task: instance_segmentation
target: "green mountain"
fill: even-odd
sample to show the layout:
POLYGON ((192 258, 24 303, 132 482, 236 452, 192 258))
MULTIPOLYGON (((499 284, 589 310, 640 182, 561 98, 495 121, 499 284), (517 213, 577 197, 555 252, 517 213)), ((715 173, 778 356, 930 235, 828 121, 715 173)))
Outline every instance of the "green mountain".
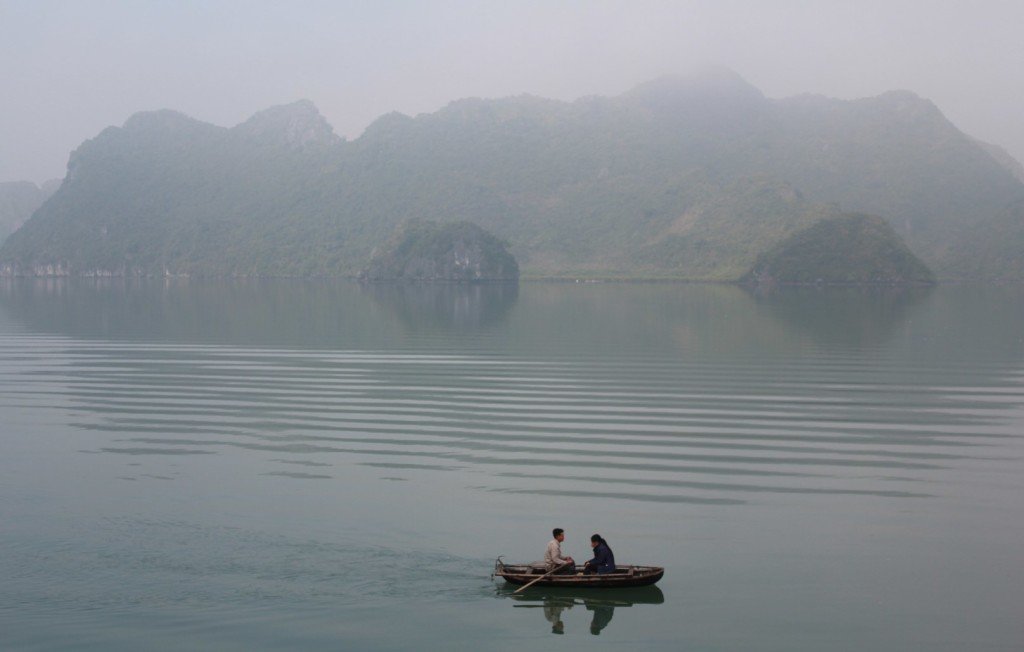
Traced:
POLYGON ((439 281, 476 281, 517 280, 519 276, 518 262, 507 250, 505 243, 476 225, 468 222, 442 223, 420 220, 411 220, 401 224, 383 246, 374 251, 368 266, 360 272, 359 278, 370 281, 394 280, 439 281))
POLYGON ((1012 266, 986 263, 1005 249, 1024 248, 1024 240, 1004 240, 1018 226, 1010 206, 1024 198, 1024 187, 1009 163, 951 125, 932 103, 904 91, 851 102, 808 96, 772 101, 730 71, 711 69, 689 77, 658 79, 617 97, 590 97, 569 103, 524 96, 493 100, 467 99, 414 118, 394 113, 381 117, 356 141, 340 140, 308 101, 270 109, 231 129, 208 125, 170 111, 140 114, 84 143, 72 154, 65 183, 0 250, 0 273, 145 274, 232 275, 356 275, 398 224, 411 219, 471 221, 508 242, 525 275, 738 280, 767 251, 818 220, 848 211, 882 215, 915 253, 942 277, 1003 277, 1012 266))
POLYGON ((1019 201, 1005 207, 995 215, 977 225, 959 244, 961 254, 951 258, 956 266, 950 272, 959 278, 987 278, 1003 281, 1018 281, 1024 278, 1024 248, 1021 244, 1024 240, 1024 201, 1019 201))
POLYGON ((49 181, 41 187, 31 182, 25 181, 0 183, 0 243, 21 226, 42 204, 46 199, 56 191, 60 181, 49 181))
POLYGON ((807 284, 812 283, 841 284, 926 284, 935 282, 934 274, 909 249, 886 221, 879 217, 860 214, 851 214, 823 219, 794 234, 760 256, 757 262, 743 280, 747 283, 807 284))
POLYGON ((283 109, 271 110, 231 129, 205 124, 173 111, 136 114, 121 128, 109 128, 71 153, 67 175, 61 187, 2 250, 0 264, 19 273, 32 273, 53 264, 73 274, 98 275, 164 274, 225 276, 249 274, 323 274, 325 260, 330 260, 332 235, 324 239, 313 219, 333 209, 317 199, 319 178, 309 176, 336 153, 337 140, 332 133, 319 131, 322 119, 306 102, 290 107, 291 120, 280 120, 283 109), (275 133, 266 129, 268 123, 283 127, 275 133))

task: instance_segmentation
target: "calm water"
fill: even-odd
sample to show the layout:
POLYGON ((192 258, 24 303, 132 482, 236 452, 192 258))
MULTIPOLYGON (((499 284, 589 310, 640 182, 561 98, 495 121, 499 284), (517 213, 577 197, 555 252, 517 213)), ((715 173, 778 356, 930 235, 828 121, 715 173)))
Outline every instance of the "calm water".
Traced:
POLYGON ((917 291, 801 290, 758 296, 734 287, 671 285, 546 285, 400 288, 312 282, 162 283, 23 281, 0 285, 0 649, 423 649, 884 650, 1021 650, 1024 635, 1024 289, 947 287, 917 291), (539 558, 554 526, 567 529, 566 552, 584 559, 590 533, 601 532, 622 562, 665 565, 665 579, 653 590, 603 593, 532 591, 518 597, 488 577, 495 557, 521 562, 539 558))

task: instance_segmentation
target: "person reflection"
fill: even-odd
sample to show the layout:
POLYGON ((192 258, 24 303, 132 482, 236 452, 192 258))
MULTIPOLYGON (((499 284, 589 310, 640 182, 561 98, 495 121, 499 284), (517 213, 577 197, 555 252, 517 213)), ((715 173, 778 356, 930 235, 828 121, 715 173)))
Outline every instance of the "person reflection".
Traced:
MULTIPOLYGON (((499 590, 499 595, 510 596, 515 603, 515 607, 541 609, 545 619, 550 624, 552 633, 560 635, 567 634, 563 620, 564 612, 576 605, 582 605, 590 615, 589 631, 591 635, 600 635, 609 625, 617 607, 631 607, 637 604, 650 605, 659 605, 664 603, 665 597, 657 587, 649 586, 635 589, 617 589, 606 592, 583 589, 577 591, 553 589, 546 591, 542 589, 533 593, 509 594, 510 589, 499 590)), ((570 621, 569 633, 579 633, 573 627, 570 621)))
MULTIPOLYGON (((543 611, 545 619, 551 624, 551 630, 553 634, 564 635, 565 627, 562 617, 563 612, 580 603, 575 598, 546 596, 543 601, 543 611)), ((588 612, 593 613, 589 628, 591 634, 598 635, 610 622, 614 614, 615 606, 602 600, 595 600, 583 599, 582 603, 588 612)))
POLYGON ((564 634, 564 624, 561 618, 563 611, 572 607, 575 601, 569 599, 548 597, 544 599, 543 608, 543 612, 545 617, 552 625, 551 633, 560 635, 564 634))
POLYGON ((614 613, 614 606, 606 604, 597 603, 595 604, 585 600, 584 603, 587 610, 593 612, 593 616, 590 625, 590 633, 593 635, 599 635, 604 628, 610 623, 614 613))

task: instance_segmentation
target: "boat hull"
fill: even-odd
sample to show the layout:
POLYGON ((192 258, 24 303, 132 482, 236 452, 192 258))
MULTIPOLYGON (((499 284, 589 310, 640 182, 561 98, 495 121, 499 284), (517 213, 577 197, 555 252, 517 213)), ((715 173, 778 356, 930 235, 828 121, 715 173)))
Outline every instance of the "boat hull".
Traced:
POLYGON ((523 565, 507 565, 499 562, 496 566, 494 575, 503 578, 508 584, 523 585, 533 582, 532 586, 542 587, 591 588, 597 589, 624 588, 647 586, 657 583, 664 576, 664 568, 649 566, 620 566, 613 573, 588 575, 578 574, 567 575, 553 574, 538 580, 547 571, 542 567, 523 565))

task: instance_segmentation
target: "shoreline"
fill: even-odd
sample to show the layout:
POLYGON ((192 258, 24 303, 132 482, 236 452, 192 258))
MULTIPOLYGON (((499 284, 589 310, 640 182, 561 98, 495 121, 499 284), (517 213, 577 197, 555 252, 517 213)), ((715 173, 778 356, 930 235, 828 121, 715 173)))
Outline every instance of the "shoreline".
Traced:
POLYGON ((517 279, 487 279, 465 280, 423 279, 366 281, 354 275, 323 276, 273 275, 154 275, 86 274, 19 275, 0 274, 0 282, 10 282, 18 280, 83 280, 108 282, 113 281, 245 281, 288 280, 328 282, 339 281, 353 282, 369 286, 424 285, 467 285, 558 284, 592 285, 597 284, 627 284, 650 285, 666 284, 734 286, 755 290, 770 290, 783 287, 790 288, 853 287, 866 288, 922 288, 943 285, 973 285, 996 286, 1024 285, 1024 279, 937 279, 934 283, 914 282, 891 282, 883 281, 866 283, 850 282, 830 282, 750 284, 737 280, 674 278, 669 277, 577 276, 524 275, 517 279))

